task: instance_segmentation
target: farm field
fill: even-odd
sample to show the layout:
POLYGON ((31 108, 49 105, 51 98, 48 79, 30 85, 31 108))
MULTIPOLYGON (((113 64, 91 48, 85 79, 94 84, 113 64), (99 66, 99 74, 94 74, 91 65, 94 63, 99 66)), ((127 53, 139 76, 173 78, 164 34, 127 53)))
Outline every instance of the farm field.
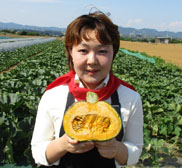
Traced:
MULTIPOLYGON (((34 125, 37 107, 41 97, 45 90, 46 86, 56 78, 64 73, 68 72, 67 62, 65 57, 64 42, 56 40, 48 43, 34 45, 30 47, 27 47, 10 52, 4 52, 0 57, 5 64, 0 64, 0 67, 3 71, 20 62, 14 69, 0 74, 0 134, 0 166, 4 164, 30 165, 35 166, 31 155, 30 142, 34 125)), ((119 52, 116 57, 113 64, 113 73, 118 77, 133 85, 140 94, 142 99, 144 112, 144 146, 142 156, 139 163, 145 166, 144 167, 149 165, 153 167, 159 166, 164 167, 170 166, 182 167, 182 161, 180 161, 176 158, 182 158, 181 154, 182 152, 182 108, 182 68, 167 64, 157 59, 155 64, 119 52), (172 160, 170 163, 166 161, 166 156, 172 160)))
POLYGON ((120 41, 120 48, 123 48, 128 49, 134 51, 143 52, 151 56, 161 57, 163 59, 168 63, 172 63, 177 65, 178 66, 182 67, 182 44, 158 44, 152 43, 136 42, 124 41, 120 41))

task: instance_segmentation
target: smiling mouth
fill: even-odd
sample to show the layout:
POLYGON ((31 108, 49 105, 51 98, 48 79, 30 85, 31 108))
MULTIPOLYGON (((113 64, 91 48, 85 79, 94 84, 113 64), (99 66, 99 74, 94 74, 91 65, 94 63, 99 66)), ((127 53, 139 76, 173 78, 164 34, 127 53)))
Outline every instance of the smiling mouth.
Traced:
POLYGON ((94 74, 98 72, 100 70, 88 70, 86 71, 90 74, 94 74))

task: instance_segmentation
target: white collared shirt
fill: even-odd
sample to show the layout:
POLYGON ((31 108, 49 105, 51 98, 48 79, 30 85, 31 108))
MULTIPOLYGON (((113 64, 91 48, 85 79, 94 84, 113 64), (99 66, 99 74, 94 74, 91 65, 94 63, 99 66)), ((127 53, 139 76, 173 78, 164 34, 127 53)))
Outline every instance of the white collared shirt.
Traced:
MULTIPOLYGON (((46 150, 49 143, 54 139, 59 138, 59 134, 61 127, 62 121, 67 100, 67 95, 69 91, 68 85, 60 85, 49 90, 45 92, 40 101, 37 113, 36 121, 32 138, 31 144, 32 154, 34 159, 37 164, 45 165, 49 166, 46 157, 46 150)), ((125 86, 121 85, 117 89, 119 101, 121 105, 121 116, 123 124, 124 132, 124 136, 122 141, 126 146, 128 150, 128 158, 127 165, 131 165, 137 163, 142 152, 143 142, 143 112, 141 99, 139 94, 125 86)), ((109 78, 109 74, 102 83, 107 85, 109 78)), ((115 160, 116 167, 119 168, 122 167, 115 160)), ((52 164, 51 165, 59 165, 59 160, 52 164)), ((109 98, 105 101, 111 104, 111 98, 109 98)), ((74 81, 78 81, 76 76, 74 81)), ((80 83, 80 88, 84 85, 80 83)))
MULTIPOLYGON (((99 84, 94 90, 97 90, 102 88, 106 86, 107 86, 110 76, 110 74, 107 74, 106 78, 102 81, 103 82, 99 84)), ((84 87, 83 83, 79 80, 79 78, 77 74, 75 74, 75 83, 78 83, 80 88, 84 88, 84 87)))

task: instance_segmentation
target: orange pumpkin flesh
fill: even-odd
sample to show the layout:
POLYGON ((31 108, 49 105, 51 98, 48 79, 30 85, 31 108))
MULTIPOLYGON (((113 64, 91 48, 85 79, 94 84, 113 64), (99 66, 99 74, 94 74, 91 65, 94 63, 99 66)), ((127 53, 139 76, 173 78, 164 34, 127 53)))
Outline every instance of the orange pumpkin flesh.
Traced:
POLYGON ((81 101, 73 104, 66 112, 63 119, 63 126, 66 134, 73 139, 75 139, 79 141, 103 141, 108 140, 115 137, 120 131, 121 129, 121 121, 120 117, 113 107, 109 104, 107 102, 101 101, 94 102, 90 103, 85 101, 81 101))

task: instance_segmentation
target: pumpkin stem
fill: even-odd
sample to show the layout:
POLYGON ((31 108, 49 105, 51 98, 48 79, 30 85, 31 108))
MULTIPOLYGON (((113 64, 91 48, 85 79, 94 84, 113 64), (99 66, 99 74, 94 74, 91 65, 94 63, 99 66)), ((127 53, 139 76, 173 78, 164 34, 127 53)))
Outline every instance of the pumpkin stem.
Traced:
POLYGON ((96 103, 98 100, 98 95, 96 93, 92 92, 87 92, 86 97, 86 101, 90 103, 96 103))

